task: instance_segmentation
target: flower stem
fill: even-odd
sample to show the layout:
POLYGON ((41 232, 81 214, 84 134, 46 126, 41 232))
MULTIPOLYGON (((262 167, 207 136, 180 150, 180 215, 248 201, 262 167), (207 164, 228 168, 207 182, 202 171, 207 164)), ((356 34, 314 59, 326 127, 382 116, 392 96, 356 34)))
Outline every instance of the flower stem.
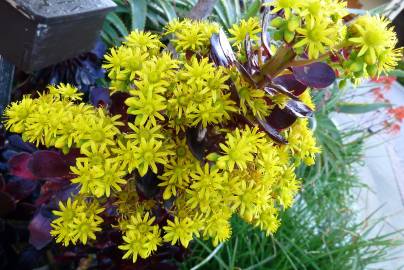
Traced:
POLYGON ((273 57, 267 62, 263 65, 260 74, 259 74, 257 79, 258 83, 259 86, 263 86, 265 79, 266 76, 273 78, 280 74, 285 68, 287 68, 296 56, 296 54, 293 49, 292 47, 284 46, 278 49, 273 57))

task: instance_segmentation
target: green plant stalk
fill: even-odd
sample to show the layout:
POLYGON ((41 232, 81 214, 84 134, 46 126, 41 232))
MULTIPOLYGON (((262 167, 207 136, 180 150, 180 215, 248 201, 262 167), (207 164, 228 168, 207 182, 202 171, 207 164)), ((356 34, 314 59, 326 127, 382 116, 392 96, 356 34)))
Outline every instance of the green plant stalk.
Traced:
POLYGON ((262 66, 261 71, 257 78, 256 78, 258 82, 258 86, 262 87, 265 83, 265 79, 267 76, 271 78, 273 78, 277 76, 278 75, 289 66, 291 62, 295 59, 296 55, 292 47, 288 46, 283 46, 278 49, 273 57, 262 66))

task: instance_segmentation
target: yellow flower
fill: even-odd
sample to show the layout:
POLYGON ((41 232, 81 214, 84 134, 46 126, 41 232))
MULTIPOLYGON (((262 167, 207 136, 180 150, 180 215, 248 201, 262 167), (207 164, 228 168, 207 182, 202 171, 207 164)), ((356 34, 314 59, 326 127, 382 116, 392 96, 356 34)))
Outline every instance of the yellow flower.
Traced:
POLYGON ((293 46, 296 48, 300 48, 304 46, 307 48, 309 59, 315 59, 319 57, 320 53, 322 54, 326 53, 328 47, 332 49, 336 41, 331 38, 335 35, 336 28, 332 27, 325 21, 316 19, 309 17, 306 21, 305 26, 296 30, 300 35, 298 39, 299 41, 293 46))
POLYGON ((220 146, 221 149, 224 153, 224 155, 218 158, 217 165, 222 169, 226 169, 231 173, 234 169, 236 164, 238 169, 243 170, 247 169, 247 163, 253 161, 254 155, 253 155, 257 150, 256 146, 253 145, 258 142, 257 131, 255 128, 251 133, 251 130, 247 129, 245 131, 241 131, 237 128, 233 133, 228 133, 226 136, 226 140, 225 144, 221 143, 220 146))
POLYGON ((56 94, 61 96, 62 97, 72 101, 81 101, 84 94, 83 93, 79 93, 77 88, 69 84, 60 83, 59 85, 55 86, 52 85, 48 86, 48 88, 50 92, 50 94, 56 94))
POLYGON ((251 40, 255 40, 256 42, 259 38, 258 35, 261 31, 260 23, 258 18, 256 17, 252 17, 247 20, 242 19, 238 24, 234 24, 230 30, 229 28, 229 32, 232 36, 230 39, 232 42, 233 40, 235 45, 239 44, 243 44, 247 35, 248 35, 251 40))
POLYGON ((354 46, 358 46, 360 48, 359 52, 358 57, 363 56, 365 57, 365 61, 370 65, 377 63, 378 58, 383 51, 387 49, 393 49, 397 43, 397 38, 395 32, 393 31, 393 27, 389 27, 390 22, 386 18, 378 16, 371 16, 367 14, 359 17, 351 26, 349 30, 352 36, 349 40, 354 46))
POLYGON ((136 149, 135 157, 138 161, 137 167, 140 175, 143 176, 145 175, 150 167, 153 172, 157 174, 158 170, 156 163, 163 164, 167 164, 169 155, 172 155, 171 151, 166 149, 162 146, 162 142, 154 139, 147 140, 142 138, 139 145, 136 149))
POLYGON ((272 13, 276 13, 282 10, 284 10, 286 19, 288 19, 292 12, 292 10, 294 10, 300 7, 302 2, 301 0, 275 0, 268 3, 266 3, 263 5, 272 6, 274 7, 272 11, 272 13))
POLYGON ((138 145, 129 140, 125 143, 118 139, 116 147, 112 148, 111 151, 115 154, 115 158, 113 156, 114 162, 121 164, 122 169, 126 169, 127 172, 130 173, 136 168, 138 167, 138 161, 136 157, 137 146, 138 145))
POLYGON ((82 126, 84 134, 83 139, 86 141, 80 146, 85 148, 92 145, 97 146, 103 147, 112 146, 116 144, 114 138, 120 131, 115 127, 113 123, 108 123, 108 121, 104 121, 97 117, 91 117, 85 120, 88 121, 83 121, 79 124, 82 126))
POLYGON ((11 131, 11 132, 15 132, 20 133, 24 132, 26 128, 25 125, 27 118, 30 117, 31 113, 35 111, 36 108, 34 100, 27 96, 24 96, 22 100, 11 104, 7 107, 4 113, 5 119, 6 117, 5 123, 5 127, 11 131))
POLYGON ((70 167, 71 172, 77 176, 70 181, 73 183, 80 184, 80 193, 87 194, 87 193, 94 194, 95 196, 94 182, 95 182, 104 175, 104 173, 101 167, 102 166, 92 166, 90 165, 88 160, 85 160, 81 161, 77 160, 76 163, 75 167, 70 167))
POLYGON ((166 233, 163 238, 164 238, 164 241, 169 242, 173 245, 174 245, 178 242, 180 242, 184 247, 188 247, 189 242, 191 241, 195 232, 194 223, 193 225, 193 220, 187 217, 180 220, 178 217, 175 217, 174 220, 175 221, 167 220, 167 226, 162 227, 166 233))
POLYGON ((126 176, 126 172, 122 169, 120 164, 116 162, 112 159, 106 159, 103 168, 103 174, 102 178, 98 178, 94 184, 94 190, 93 194, 97 197, 100 197, 104 195, 109 198, 112 190, 120 192, 122 189, 120 185, 126 184, 128 182, 122 177, 126 176))
POLYGON ((146 95, 140 91, 136 91, 136 97, 129 98, 124 102, 129 106, 128 110, 128 114, 136 115, 135 125, 145 125, 147 121, 151 122, 153 126, 157 126, 157 122, 156 118, 164 122, 164 117, 161 113, 166 107, 166 100, 163 96, 155 94, 150 92, 146 95))
POLYGON ((158 36, 157 35, 141 31, 135 30, 130 33, 126 38, 126 41, 123 43, 130 48, 138 48, 145 52, 147 52, 153 55, 159 52, 163 45, 160 41, 158 36))
POLYGON ((129 77, 128 79, 132 81, 133 80, 138 76, 138 72, 142 69, 143 64, 147 59, 149 56, 147 52, 143 51, 139 48, 135 47, 137 48, 129 48, 126 52, 126 54, 123 62, 121 65, 124 73, 128 73, 129 77))
POLYGON ((231 225, 229 222, 229 217, 223 213, 220 212, 213 215, 207 220, 206 224, 207 224, 205 229, 204 230, 204 235, 213 238, 212 241, 213 246, 217 246, 220 243, 224 242, 230 238, 232 232, 231 225))
POLYGON ((269 208, 260 213, 259 217, 254 220, 254 225, 265 231, 267 236, 268 236, 275 233, 279 227, 280 225, 280 221, 278 217, 278 211, 274 206, 270 206, 269 208))
POLYGON ((95 233, 101 231, 100 224, 102 223, 102 219, 94 215, 90 215, 90 216, 85 213, 78 213, 74 219, 74 222, 71 228, 74 232, 75 236, 74 235, 73 239, 75 243, 78 239, 79 240, 84 244, 86 244, 88 239, 96 240, 96 236, 95 233))
POLYGON ((190 173, 192 164, 187 163, 183 162, 179 162, 175 159, 171 159, 169 162, 164 165, 164 172, 159 178, 163 181, 158 185, 161 187, 165 187, 163 194, 163 199, 168 200, 173 196, 177 196, 177 189, 184 189, 189 182, 190 181, 189 174, 190 173))
POLYGON ((131 123, 128 123, 129 127, 133 130, 133 133, 126 135, 126 138, 131 139, 132 142, 137 145, 141 143, 141 139, 147 139, 145 140, 154 139, 164 139, 164 135, 160 132, 162 132, 162 126, 158 125, 154 126, 153 127, 150 121, 149 121, 144 125, 135 125, 131 123))
POLYGON ((115 79, 120 72, 127 56, 126 51, 124 47, 119 47, 117 48, 112 48, 110 49, 110 53, 105 55, 104 57, 105 59, 105 63, 101 66, 104 68, 108 70, 109 71, 108 75, 110 79, 115 79))
POLYGON ((62 242, 67 247, 71 241, 74 245, 79 240, 86 245, 88 238, 95 240, 95 233, 102 230, 99 226, 104 220, 98 215, 105 210, 94 203, 88 204, 83 201, 74 201, 73 204, 69 197, 65 205, 61 202, 59 202, 59 211, 53 211, 53 215, 60 216, 51 223, 52 228, 51 235, 56 236, 56 242, 62 242))

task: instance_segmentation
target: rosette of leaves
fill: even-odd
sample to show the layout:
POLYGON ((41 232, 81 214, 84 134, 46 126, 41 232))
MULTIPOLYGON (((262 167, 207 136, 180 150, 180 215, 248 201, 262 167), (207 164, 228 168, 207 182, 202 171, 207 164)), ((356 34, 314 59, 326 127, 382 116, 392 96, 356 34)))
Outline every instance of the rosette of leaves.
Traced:
POLYGON ((32 73, 33 74, 26 74, 22 72, 17 72, 16 79, 16 86, 12 93, 14 101, 15 100, 21 99, 24 94, 32 93, 32 89, 45 89, 49 84, 56 85, 62 83, 71 84, 77 87, 88 96, 91 89, 102 85, 101 81, 105 75, 105 71, 101 68, 102 60, 107 48, 104 42, 98 39, 94 47, 90 52, 86 52, 74 58, 63 61, 59 63, 32 73))
POLYGON ((194 237, 210 238, 215 246, 231 237, 230 218, 234 215, 272 235, 280 225, 279 212, 291 206, 301 183, 295 175, 295 167, 302 163, 313 166, 318 149, 307 119, 314 110, 309 89, 324 88, 332 84, 336 78, 335 70, 330 66, 335 49, 340 41, 347 50, 362 50, 360 46, 345 41, 342 14, 346 13, 340 1, 327 1, 331 8, 312 17, 311 8, 303 5, 294 6, 295 1, 274 1, 274 8, 266 7, 261 20, 254 18, 242 21, 230 29, 230 40, 217 24, 205 21, 175 20, 167 25, 164 35, 170 39, 174 51, 169 51, 161 41, 162 36, 135 30, 126 39, 122 46, 111 49, 105 57, 105 64, 111 84, 110 102, 94 102, 95 106, 84 103, 77 89, 64 85, 53 87, 35 99, 27 96, 19 102, 10 105, 5 112, 5 126, 12 132, 21 133, 23 139, 39 146, 58 149, 65 154, 77 153, 69 175, 71 183, 77 185, 78 194, 72 193, 69 199, 60 201, 51 224, 56 241, 66 246, 81 244, 96 246, 105 232, 110 231, 119 236, 119 240, 109 243, 110 247, 124 250, 123 258, 137 262, 158 257, 157 251, 168 246, 186 247, 194 237), (282 18, 277 31, 283 31, 283 39, 270 39, 269 24, 277 18, 282 18), (313 27, 321 27, 314 32, 321 34, 316 41, 310 31, 313 27), (336 30, 331 32, 321 26, 324 21, 336 30), (282 24, 287 21, 288 29, 293 35, 288 34, 282 24), (330 41, 336 35, 344 37, 330 41))

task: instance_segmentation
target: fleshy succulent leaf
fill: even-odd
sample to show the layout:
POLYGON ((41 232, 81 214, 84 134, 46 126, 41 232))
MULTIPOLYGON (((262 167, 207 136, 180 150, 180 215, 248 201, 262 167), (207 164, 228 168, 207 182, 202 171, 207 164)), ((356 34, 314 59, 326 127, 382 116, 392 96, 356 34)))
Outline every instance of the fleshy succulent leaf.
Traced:
POLYGON ((51 228, 50 224, 51 222, 51 213, 47 210, 45 208, 41 208, 31 221, 28 227, 30 233, 29 242, 31 244, 37 249, 39 250, 43 248, 51 242, 52 238, 50 234, 51 228))
POLYGON ((281 85, 296 96, 298 96, 302 94, 307 88, 307 86, 301 83, 297 80, 295 79, 294 75, 290 74, 285 74, 287 75, 284 75, 274 78, 273 81, 275 84, 281 85))
POLYGON ((268 136, 276 142, 282 144, 286 144, 288 143, 286 139, 280 134, 278 130, 269 124, 266 120, 257 118, 257 120, 261 128, 266 132, 267 132, 268 136))
POLYGON ((336 75, 333 69, 327 64, 323 62, 317 62, 312 64, 303 66, 296 67, 292 67, 293 73, 296 80, 305 85, 309 87, 320 89, 325 88, 331 85, 336 79, 336 75))
POLYGON ((109 89, 105 88, 93 88, 90 93, 90 101, 93 106, 98 107, 102 107, 106 108, 111 106, 112 101, 110 96, 110 92, 109 89))
POLYGON ((16 209, 16 203, 13 197, 9 194, 5 192, 0 191, 0 217, 4 217, 16 209))
POLYGON ((68 165, 63 159, 61 154, 57 152, 44 150, 45 151, 38 151, 33 154, 31 159, 28 164, 29 168, 34 175, 40 178, 45 178, 64 177, 68 176, 70 171, 68 165))
POLYGON ((9 170, 11 175, 20 177, 29 180, 36 180, 39 178, 33 174, 28 165, 32 159, 32 155, 28 153, 24 152, 21 153, 16 155, 11 158, 8 162, 9 170))

